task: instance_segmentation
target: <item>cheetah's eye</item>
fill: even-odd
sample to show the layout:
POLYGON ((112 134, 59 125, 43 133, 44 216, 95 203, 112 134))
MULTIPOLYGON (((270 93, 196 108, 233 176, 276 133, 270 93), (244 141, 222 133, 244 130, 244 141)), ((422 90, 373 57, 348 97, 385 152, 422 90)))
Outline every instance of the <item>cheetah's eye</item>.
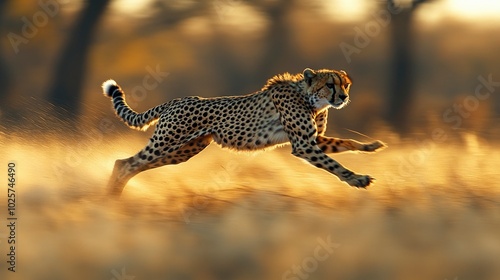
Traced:
POLYGON ((326 86, 331 89, 333 89, 335 85, 334 83, 327 83, 326 86))

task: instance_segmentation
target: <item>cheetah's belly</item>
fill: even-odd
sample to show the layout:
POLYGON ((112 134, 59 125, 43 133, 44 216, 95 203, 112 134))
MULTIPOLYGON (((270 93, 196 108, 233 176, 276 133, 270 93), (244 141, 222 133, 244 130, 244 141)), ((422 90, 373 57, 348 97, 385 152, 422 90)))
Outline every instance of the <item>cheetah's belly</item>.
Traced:
POLYGON ((262 134, 260 137, 263 144, 261 148, 271 147, 271 146, 283 144, 289 142, 288 136, 284 129, 283 125, 281 124, 280 117, 279 113, 277 113, 265 123, 261 132, 262 134))
POLYGON ((236 129, 227 129, 227 126, 224 126, 226 129, 215 129, 212 133, 214 141, 224 147, 243 151, 246 150, 255 150, 273 147, 281 144, 285 144, 290 141, 280 121, 280 116, 278 112, 274 114, 271 114, 264 118, 254 119, 251 118, 241 119, 233 125, 228 127, 233 127, 236 129))

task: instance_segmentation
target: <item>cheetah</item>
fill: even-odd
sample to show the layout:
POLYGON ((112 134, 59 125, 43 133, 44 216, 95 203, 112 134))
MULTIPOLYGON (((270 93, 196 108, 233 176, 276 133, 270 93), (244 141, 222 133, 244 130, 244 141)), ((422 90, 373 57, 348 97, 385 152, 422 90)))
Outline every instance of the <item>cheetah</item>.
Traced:
POLYGON ((211 143, 215 142, 223 147, 241 151, 251 151, 274 147, 285 144, 291 144, 293 155, 305 160, 315 166, 333 174, 351 186, 362 188, 369 186, 374 180, 371 176, 355 174, 326 154, 347 151, 374 152, 387 146, 379 140, 369 143, 361 143, 355 140, 334 138, 325 136, 328 108, 341 109, 350 102, 349 93, 352 81, 345 71, 330 70, 324 69, 315 71, 307 68, 301 73, 293 75, 288 73, 277 75, 270 79, 260 91, 246 95, 209 98, 193 97, 178 98, 152 108, 140 114, 129 107, 125 99, 125 93, 114 80, 105 81, 102 86, 104 95, 111 98, 116 115, 132 128, 143 130, 157 122, 156 128, 146 147, 133 156, 126 159, 116 160, 108 186, 111 195, 119 196, 129 179, 141 172, 165 165, 182 163, 199 153, 211 143))

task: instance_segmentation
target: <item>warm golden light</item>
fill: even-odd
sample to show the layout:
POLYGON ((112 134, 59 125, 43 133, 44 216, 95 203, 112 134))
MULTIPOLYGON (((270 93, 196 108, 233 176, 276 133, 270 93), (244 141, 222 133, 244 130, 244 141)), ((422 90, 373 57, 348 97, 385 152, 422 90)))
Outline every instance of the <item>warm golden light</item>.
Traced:
POLYGON ((111 9, 112 9, 119 13, 134 14, 140 15, 143 14, 147 14, 145 10, 149 6, 150 6, 153 1, 151 0, 138 1, 130 0, 116 0, 118 1, 113 1, 111 4, 111 9))
POLYGON ((473 20, 483 19, 486 17, 490 19, 500 19, 500 1, 480 0, 445 0, 443 8, 451 13, 456 16, 466 19, 475 19, 473 20))

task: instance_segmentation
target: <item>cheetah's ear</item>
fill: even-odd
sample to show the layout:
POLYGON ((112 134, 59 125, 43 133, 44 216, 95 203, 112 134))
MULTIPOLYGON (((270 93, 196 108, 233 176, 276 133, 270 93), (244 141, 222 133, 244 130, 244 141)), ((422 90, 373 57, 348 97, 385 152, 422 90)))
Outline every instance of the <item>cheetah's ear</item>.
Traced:
POLYGON ((316 77, 316 73, 311 69, 309 68, 305 68, 303 72, 304 79, 307 85, 310 86, 311 86, 313 77, 316 77))
POLYGON ((340 70, 340 74, 341 73, 344 75, 348 78, 350 83, 352 83, 352 78, 348 75, 346 71, 342 70, 340 70))

